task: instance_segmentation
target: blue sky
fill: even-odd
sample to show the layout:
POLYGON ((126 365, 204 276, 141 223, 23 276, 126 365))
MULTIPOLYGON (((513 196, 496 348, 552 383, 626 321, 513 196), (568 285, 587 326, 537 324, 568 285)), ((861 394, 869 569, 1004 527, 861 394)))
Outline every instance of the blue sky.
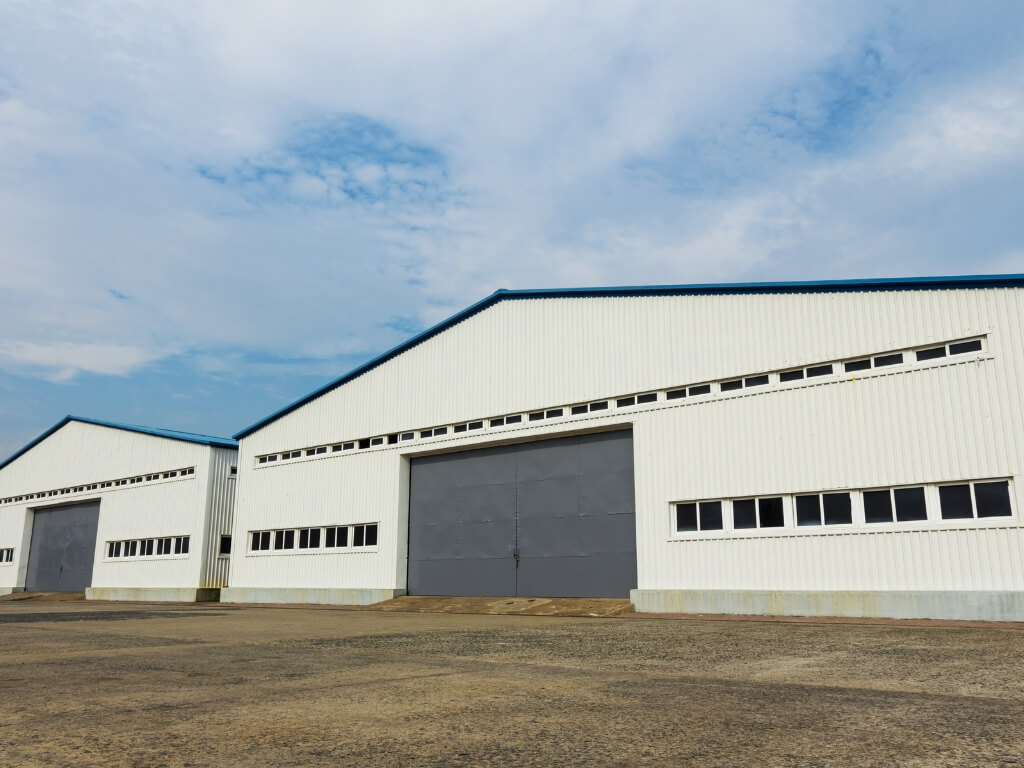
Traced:
POLYGON ((0 357, 0 456, 10 453, 68 413, 227 436, 500 287, 509 288, 893 276, 1024 271, 1024 3, 620 2, 415 3, 103 2, 85 5, 35 0, 0 5, 0 357))

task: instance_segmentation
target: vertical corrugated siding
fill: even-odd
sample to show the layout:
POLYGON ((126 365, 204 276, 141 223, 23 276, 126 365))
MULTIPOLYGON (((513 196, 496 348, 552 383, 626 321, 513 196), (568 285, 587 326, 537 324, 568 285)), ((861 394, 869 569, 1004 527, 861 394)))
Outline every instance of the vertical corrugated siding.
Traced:
MULTIPOLYGON (((587 424, 634 423, 640 588, 694 588, 698 586, 797 589, 924 589, 1022 588, 1019 513, 1007 529, 911 531, 879 530, 794 536, 679 542, 670 540, 670 502, 675 501, 1019 475, 1023 440, 1024 294, 1015 288, 830 294, 516 300, 502 302, 356 380, 286 416, 242 441, 232 586, 400 588, 404 583, 405 471, 400 453, 418 450, 417 444, 258 469, 252 466, 257 454, 554 406, 605 397, 884 352, 975 335, 987 334, 990 357, 839 383, 825 383, 697 404, 683 402, 655 411, 608 415, 587 424), (380 553, 245 556, 245 532, 255 529, 366 521, 381 522, 380 553)), ((557 435, 560 427, 543 425, 517 431, 517 436, 557 435)), ((444 441, 451 448, 487 441, 486 435, 444 441)), ((1024 508, 1020 481, 1014 483, 1016 510, 1024 508)))
POLYGON ((199 587, 219 588, 228 585, 230 558, 219 556, 220 536, 232 533, 234 505, 234 497, 237 478, 230 475, 230 469, 237 464, 237 451, 228 449, 212 448, 210 452, 210 465, 207 498, 207 518, 204 536, 205 540, 203 547, 203 571, 199 587))

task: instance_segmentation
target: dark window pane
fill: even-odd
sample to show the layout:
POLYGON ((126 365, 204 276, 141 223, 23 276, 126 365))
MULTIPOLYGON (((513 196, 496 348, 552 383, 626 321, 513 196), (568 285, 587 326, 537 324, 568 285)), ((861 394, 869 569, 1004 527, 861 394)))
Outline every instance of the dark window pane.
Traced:
MULTIPOLYGON (((259 550, 260 532, 253 532, 251 542, 251 549, 255 551, 259 550)), ((159 553, 162 554, 162 551, 159 553)))
POLYGON ((358 444, 360 449, 365 449, 370 447, 370 439, 361 439, 358 444))
POLYGON ((320 546, 321 531, 318 527, 317 529, 310 529, 310 540, 309 544, 310 548, 319 548, 320 546))
POLYGON ((402 433, 401 438, 401 440, 405 441, 406 440, 411 440, 415 437, 413 432, 408 432, 406 433, 402 433))
POLYGON ((1009 516, 1012 514, 1007 481, 975 483, 974 486, 978 518, 987 517, 1009 516))
POLYGON ((724 392, 727 391, 732 391, 741 389, 743 385, 742 379, 734 380, 733 381, 723 382, 720 385, 720 390, 724 392))
POLYGON ((893 521, 890 490, 879 490, 877 491, 867 491, 863 494, 865 513, 865 519, 867 523, 887 523, 893 521))
POLYGON ((563 409, 559 408, 560 409, 554 409, 546 411, 546 418, 554 418, 563 416, 563 409))
POLYGON ((325 547, 331 548, 335 546, 336 536, 337 529, 333 527, 326 528, 325 539, 325 547))
POLYGON ((299 533, 299 548, 309 548, 309 529, 302 529, 299 533))
POLYGON ((375 446, 383 444, 385 438, 381 437, 371 438, 370 445, 375 446))
POLYGON ((942 519, 968 519, 973 518, 970 489, 970 485, 956 485, 954 486, 943 486, 939 488, 941 513, 942 519))
POLYGON ((432 430, 424 430, 420 432, 420 437, 423 438, 427 438, 432 436, 432 430))
MULTIPOLYGON (((515 415, 506 417, 505 422, 506 424, 510 424, 521 423, 522 419, 522 415, 515 415)), ((435 429, 435 435, 437 432, 435 429)))
POLYGON ((802 369, 797 370, 787 371, 780 373, 780 382, 787 382, 796 380, 800 380, 804 378, 804 373, 802 369))
POLYGON ((902 522, 927 520, 927 516, 924 489, 920 487, 914 488, 898 488, 893 491, 896 516, 896 520, 902 522))
POLYGON ((308 456, 315 455, 315 449, 307 449, 306 451, 306 455, 308 456))
POLYGON ((544 412, 543 411, 539 412, 529 413, 529 420, 532 421, 542 420, 544 417, 544 412))
POLYGON ((337 547, 346 547, 348 544, 348 527, 346 526, 344 527, 339 527, 337 530, 337 541, 336 543, 337 547))
POLYGON ((824 521, 826 525, 848 524, 852 524, 852 514, 850 494, 843 491, 843 493, 831 493, 823 494, 822 501, 823 501, 824 521))
POLYGON ((270 541, 271 531, 265 531, 261 533, 261 550, 270 550, 270 541))
POLYGON ((808 368, 806 372, 808 377, 813 377, 829 375, 833 374, 833 368, 831 364, 822 365, 808 368))
MULTIPOLYGON (((433 430, 433 435, 438 436, 447 434, 447 427, 440 427, 433 430)), ((512 419, 510 417, 507 421, 511 423, 512 419)))
POLYGON ((902 353, 897 353, 893 354, 885 355, 874 358, 874 363, 875 367, 879 367, 900 364, 903 362, 903 357, 902 353))
POLYGON ((471 430, 481 429, 483 426, 483 421, 475 421, 468 424, 468 428, 471 430))
POLYGON ((844 368, 846 372, 852 372, 870 369, 871 365, 871 361, 868 359, 864 359, 866 360, 851 361, 844 364, 844 368))
POLYGON ((588 412, 588 406, 584 404, 571 407, 571 415, 576 415, 583 414, 588 412))
POLYGON ((189 551, 190 536, 187 536, 182 538, 182 546, 181 548, 182 554, 187 554, 189 551))
POLYGON ((676 504, 676 531, 681 532, 698 531, 697 514, 697 505, 694 503, 676 504))
POLYGON ((387 440, 388 444, 396 444, 399 440, 399 434, 391 434, 387 436, 387 440))
POLYGON ((942 358, 946 356, 946 348, 943 346, 933 348, 924 350, 918 350, 916 353, 916 359, 919 361, 924 361, 934 359, 942 358))
POLYGON ((504 418, 497 418, 490 420, 489 426, 493 428, 494 427, 503 426, 505 422, 504 418))
POLYGON ((657 393, 648 393, 637 396, 637 404, 643 404, 657 401, 657 393))
POLYGON ((291 549, 295 548, 295 530, 288 530, 284 532, 284 549, 291 549))
POLYGON ((375 546, 377 543, 377 524, 370 524, 366 526, 365 537, 365 546, 375 546))
MULTIPOLYGON (((454 433, 461 433, 467 430, 467 424, 462 424, 460 425, 455 425, 453 428, 454 433)), ((531 415, 531 420, 533 420, 532 417, 531 415)))
POLYGON ((282 549, 284 545, 284 530, 279 530, 274 533, 274 549, 282 549))
POLYGON ((627 407, 635 405, 636 401, 634 397, 628 397, 616 400, 616 406, 621 408, 622 407, 627 407))
POLYGON ((951 355, 968 353, 969 352, 982 351, 982 342, 979 340, 970 340, 972 341, 961 342, 950 344, 949 349, 951 355))
POLYGON ((350 450, 354 449, 356 443, 352 442, 347 442, 342 445, 343 450, 350 450))
POLYGON ((668 400, 680 399, 686 397, 686 389, 678 389, 674 390, 668 391, 666 396, 668 400))
POLYGON ((363 546, 364 542, 365 526, 361 525, 355 525, 353 532, 353 546, 363 546))
POLYGON ((718 501, 701 502, 699 506, 700 516, 700 527, 702 531, 717 530, 722 530, 723 526, 722 509, 722 503, 718 501))
POLYGON ((820 503, 818 495, 801 496, 796 496, 796 521, 798 526, 816 526, 821 524, 820 503))
POLYGON ((608 408, 608 401, 602 401, 600 402, 591 403, 589 407, 591 412, 600 410, 604 410, 608 408))
POLYGON ((733 509, 734 525, 734 529, 749 529, 757 527, 755 499, 743 499, 741 500, 736 500, 732 502, 733 509))
POLYGON ((708 394, 711 392, 711 384, 705 384, 703 385, 699 385, 689 388, 688 393, 690 397, 699 395, 708 394))
POLYGON ((332 446, 332 452, 340 452, 343 448, 342 444, 337 444, 332 446))
POLYGON ((760 527, 764 528, 771 527, 783 527, 784 521, 782 497, 772 497, 758 499, 758 506, 760 517, 760 527))
POLYGON ((745 386, 748 387, 765 385, 769 383, 769 375, 761 375, 759 376, 749 377, 745 379, 745 386))

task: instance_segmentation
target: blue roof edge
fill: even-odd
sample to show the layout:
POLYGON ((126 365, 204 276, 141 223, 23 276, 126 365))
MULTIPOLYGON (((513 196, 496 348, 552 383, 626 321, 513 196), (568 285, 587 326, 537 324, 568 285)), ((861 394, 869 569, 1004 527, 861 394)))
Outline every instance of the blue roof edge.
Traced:
POLYGON ((159 437, 205 445, 213 447, 238 448, 238 442, 232 439, 198 434, 165 429, 123 424, 84 417, 68 415, 53 426, 0 463, 0 469, 4 468, 52 435, 67 424, 73 421, 159 437))
POLYGON ((554 298, 583 298, 786 293, 818 293, 899 290, 950 290, 960 288, 991 288, 1024 287, 1024 274, 992 274, 984 275, 938 276, 833 280, 672 285, 533 289, 500 289, 457 313, 357 367, 233 435, 234 440, 240 440, 285 415, 356 378, 503 300, 554 298))

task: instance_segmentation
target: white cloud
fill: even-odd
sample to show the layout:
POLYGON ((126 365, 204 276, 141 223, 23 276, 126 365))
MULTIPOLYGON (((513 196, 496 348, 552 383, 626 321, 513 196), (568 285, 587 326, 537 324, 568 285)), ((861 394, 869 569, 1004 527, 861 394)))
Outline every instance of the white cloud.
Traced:
POLYGON ((54 381, 68 381, 81 372, 86 372, 110 375, 125 375, 158 358, 152 351, 136 347, 96 344, 53 343, 47 345, 21 341, 10 342, 0 341, 0 360, 7 369, 39 370, 47 378, 54 381))

